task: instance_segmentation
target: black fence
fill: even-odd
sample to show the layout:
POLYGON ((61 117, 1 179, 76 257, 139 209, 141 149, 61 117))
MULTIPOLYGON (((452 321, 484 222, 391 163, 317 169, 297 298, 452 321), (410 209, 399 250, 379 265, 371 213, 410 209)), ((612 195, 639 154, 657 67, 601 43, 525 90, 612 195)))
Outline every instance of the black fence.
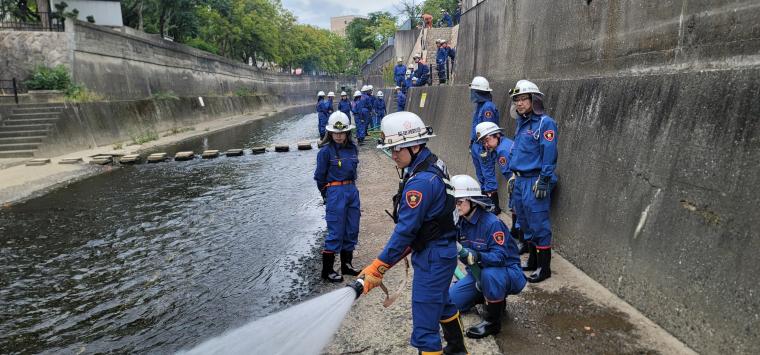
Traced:
POLYGON ((9 16, 0 16, 0 30, 25 31, 39 31, 62 32, 65 30, 64 25, 64 19, 57 13, 51 13, 46 12, 33 14, 31 19, 19 19, 9 16))
POLYGON ((16 104, 20 103, 18 97, 19 90, 17 80, 14 78, 10 80, 0 80, 0 96, 13 96, 16 104))

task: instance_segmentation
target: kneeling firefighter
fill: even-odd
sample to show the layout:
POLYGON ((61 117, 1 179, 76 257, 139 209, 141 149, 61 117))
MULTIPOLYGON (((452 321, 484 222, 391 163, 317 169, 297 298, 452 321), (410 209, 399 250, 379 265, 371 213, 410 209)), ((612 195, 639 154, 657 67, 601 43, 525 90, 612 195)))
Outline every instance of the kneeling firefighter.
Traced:
POLYGON ((412 315, 413 329, 410 343, 422 354, 467 354, 458 311, 449 296, 449 285, 457 265, 456 228, 452 217, 455 207, 453 192, 448 180, 448 173, 444 163, 426 147, 428 139, 434 137, 432 130, 414 113, 403 111, 387 115, 381 122, 381 139, 378 148, 383 149, 390 148, 398 169, 404 171, 398 193, 393 197, 394 206, 393 219, 396 224, 390 239, 378 257, 360 273, 364 280, 364 293, 382 283, 384 273, 393 265, 400 261, 410 252, 414 271, 412 286, 412 315), (439 331, 442 327, 447 346, 443 349, 439 331))
POLYGON ((508 227, 495 215, 487 211, 493 207, 491 200, 481 192, 481 187, 475 179, 467 175, 455 175, 451 180, 454 190, 459 218, 457 224, 459 231, 458 241, 465 248, 459 255, 462 262, 470 268, 477 266, 480 274, 476 276, 470 271, 467 276, 451 286, 450 293, 452 300, 460 311, 470 310, 475 304, 485 302, 486 314, 482 322, 467 329, 467 336, 476 339, 499 333, 501 329, 501 320, 505 313, 507 295, 520 293, 526 284, 526 279, 521 269, 519 251, 515 241, 510 237, 508 227))
POLYGON ((340 253, 341 265, 341 274, 354 276, 360 273, 352 267, 353 251, 358 241, 360 214, 360 204, 359 193, 354 182, 357 176, 358 156, 358 149, 352 140, 350 132, 354 127, 343 112, 338 111, 331 114, 326 126, 327 136, 327 143, 319 151, 317 157, 317 164, 314 176, 318 188, 325 202, 326 210, 325 219, 327 223, 328 231, 323 252, 323 262, 321 277, 329 282, 340 282, 344 278, 332 269, 336 253, 340 253))

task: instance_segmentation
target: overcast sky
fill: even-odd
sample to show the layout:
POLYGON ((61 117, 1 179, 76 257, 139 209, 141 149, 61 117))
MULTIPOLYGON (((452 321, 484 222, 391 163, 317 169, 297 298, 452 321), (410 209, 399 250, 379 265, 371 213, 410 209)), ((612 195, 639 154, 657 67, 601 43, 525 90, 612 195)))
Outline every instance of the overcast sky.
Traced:
POLYGON ((349 15, 365 15, 371 12, 380 11, 388 11, 397 16, 394 5, 398 4, 399 0, 282 0, 283 6, 291 11, 297 16, 300 23, 309 24, 326 29, 330 29, 330 17, 349 15))

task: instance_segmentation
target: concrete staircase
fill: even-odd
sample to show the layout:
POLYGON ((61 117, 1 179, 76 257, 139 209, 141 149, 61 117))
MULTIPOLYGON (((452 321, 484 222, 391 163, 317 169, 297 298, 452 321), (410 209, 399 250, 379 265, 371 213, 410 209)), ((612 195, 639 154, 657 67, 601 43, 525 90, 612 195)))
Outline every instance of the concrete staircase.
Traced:
MULTIPOLYGON (((445 28, 432 28, 427 30, 425 44, 424 57, 427 64, 429 64, 431 69, 431 80, 434 84, 438 83, 438 69, 436 63, 436 56, 438 48, 435 43, 437 39, 443 39, 449 42, 450 46, 456 48, 456 37, 452 35, 455 33, 454 28, 443 27, 445 28)), ((450 78, 452 73, 449 73, 450 78)))
POLYGON ((39 147, 47 137, 49 132, 59 119, 64 109, 63 104, 29 104, 17 106, 11 110, 11 114, 7 117, 3 117, 0 123, 0 158, 17 158, 34 157, 35 153, 39 147))

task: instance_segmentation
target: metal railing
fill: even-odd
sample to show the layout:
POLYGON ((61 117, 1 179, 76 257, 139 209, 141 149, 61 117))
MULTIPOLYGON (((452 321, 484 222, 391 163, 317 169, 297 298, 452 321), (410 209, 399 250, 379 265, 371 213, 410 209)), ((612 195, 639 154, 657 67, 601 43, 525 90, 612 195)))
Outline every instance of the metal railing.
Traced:
POLYGON ((61 32, 65 32, 64 19, 57 13, 42 12, 31 15, 35 18, 29 19, 18 19, 10 16, 4 17, 0 16, 0 30, 25 31, 38 31, 61 32))
POLYGON ((13 96, 16 104, 19 104, 18 93, 19 90, 18 85, 16 78, 9 80, 0 80, 0 96, 13 96))

